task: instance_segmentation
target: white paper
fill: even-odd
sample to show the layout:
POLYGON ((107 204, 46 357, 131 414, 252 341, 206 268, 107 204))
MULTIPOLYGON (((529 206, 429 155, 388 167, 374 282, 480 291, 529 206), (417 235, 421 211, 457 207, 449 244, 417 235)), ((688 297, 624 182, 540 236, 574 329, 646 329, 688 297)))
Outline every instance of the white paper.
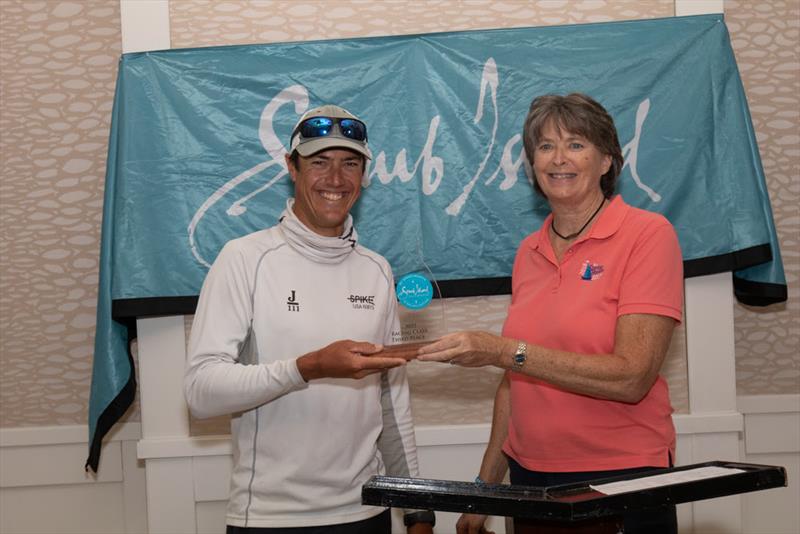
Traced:
POLYGON ((643 477, 610 483, 597 485, 590 485, 591 488, 606 495, 613 495, 623 493, 699 480, 718 477, 745 472, 744 470, 736 468, 730 468, 715 466, 707 466, 693 469, 643 477))

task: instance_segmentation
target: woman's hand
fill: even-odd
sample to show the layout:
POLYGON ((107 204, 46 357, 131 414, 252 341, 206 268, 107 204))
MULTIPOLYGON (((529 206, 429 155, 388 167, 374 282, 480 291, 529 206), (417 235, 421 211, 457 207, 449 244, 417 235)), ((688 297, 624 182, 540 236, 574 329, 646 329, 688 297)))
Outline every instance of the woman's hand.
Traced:
POLYGON ((483 331, 463 331, 447 335, 435 342, 420 348, 418 354, 418 359, 422 361, 432 361, 445 362, 466 367, 478 367, 492 365, 503 368, 509 368, 517 345, 515 340, 505 338, 483 331))

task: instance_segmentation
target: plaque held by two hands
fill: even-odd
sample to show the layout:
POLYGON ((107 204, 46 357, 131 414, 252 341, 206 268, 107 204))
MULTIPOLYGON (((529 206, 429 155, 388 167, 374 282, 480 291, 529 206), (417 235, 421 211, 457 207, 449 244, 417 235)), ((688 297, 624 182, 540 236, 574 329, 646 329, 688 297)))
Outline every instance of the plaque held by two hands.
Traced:
POLYGON ((417 349, 436 340, 447 333, 445 302, 442 298, 437 283, 430 270, 417 270, 403 275, 398 279, 396 287, 396 295, 399 303, 400 333, 395 343, 384 348, 384 353, 410 360, 416 357, 417 349))

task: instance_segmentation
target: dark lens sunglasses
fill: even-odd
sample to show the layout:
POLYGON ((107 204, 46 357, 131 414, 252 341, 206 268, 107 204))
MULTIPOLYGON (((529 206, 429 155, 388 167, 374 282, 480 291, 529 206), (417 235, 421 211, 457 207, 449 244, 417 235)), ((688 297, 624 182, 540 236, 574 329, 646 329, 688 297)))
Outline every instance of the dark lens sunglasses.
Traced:
POLYGON ((295 132, 300 134, 304 139, 331 136, 334 130, 333 126, 338 124, 340 132, 342 136, 356 141, 363 142, 367 142, 367 136, 366 125, 358 119, 319 117, 313 117, 302 122, 297 128, 295 132))

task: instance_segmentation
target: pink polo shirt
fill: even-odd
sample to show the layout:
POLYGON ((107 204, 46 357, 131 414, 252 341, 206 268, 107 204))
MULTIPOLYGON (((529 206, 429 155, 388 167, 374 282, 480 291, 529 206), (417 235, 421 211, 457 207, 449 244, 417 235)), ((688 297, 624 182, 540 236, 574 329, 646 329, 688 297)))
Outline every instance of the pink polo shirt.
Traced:
MULTIPOLYGON (((545 220, 541 229, 524 239, 517 252, 512 275, 512 300, 502 334, 545 347, 590 355, 613 353, 617 317, 627 314, 652 314, 668 316, 680 321, 682 317, 683 279, 681 252, 673 227, 663 216, 626 205, 621 196, 615 196, 586 235, 576 240, 558 263, 548 237, 552 214, 545 220)), ((504 451, 528 470, 551 472, 594 471, 648 466, 667 467, 670 453, 674 459, 675 434, 667 384, 661 375, 646 396, 636 404, 605 400, 568 392, 536 379, 511 372, 511 419, 504 451)))

